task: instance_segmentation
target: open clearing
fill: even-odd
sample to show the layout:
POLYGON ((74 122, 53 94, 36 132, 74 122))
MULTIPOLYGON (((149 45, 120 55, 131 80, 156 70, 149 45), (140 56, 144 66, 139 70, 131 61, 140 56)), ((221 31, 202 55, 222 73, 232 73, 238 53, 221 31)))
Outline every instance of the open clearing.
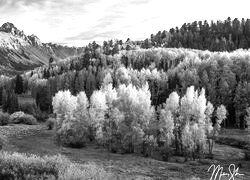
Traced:
POLYGON ((14 125, 12 126, 4 126, 0 127, 0 133, 4 134, 8 137, 9 143, 2 149, 4 150, 13 152, 30 153, 40 155, 54 155, 59 153, 64 155, 73 161, 79 163, 94 162, 105 167, 105 169, 111 171, 119 177, 119 179, 190 179, 194 177, 202 179, 209 179, 211 175, 211 172, 207 172, 208 169, 213 163, 222 165, 226 169, 232 163, 239 167, 239 172, 244 174, 244 176, 239 176, 234 179, 250 179, 250 161, 245 161, 244 158, 246 150, 226 145, 216 144, 214 152, 215 156, 215 160, 211 160, 191 161, 185 162, 182 157, 172 157, 169 162, 163 162, 149 158, 141 157, 140 155, 132 154, 123 154, 125 155, 110 153, 104 149, 98 148, 93 145, 88 145, 87 147, 79 149, 66 148, 55 144, 54 137, 54 131, 48 131, 44 125, 29 126, 23 125, 14 125))

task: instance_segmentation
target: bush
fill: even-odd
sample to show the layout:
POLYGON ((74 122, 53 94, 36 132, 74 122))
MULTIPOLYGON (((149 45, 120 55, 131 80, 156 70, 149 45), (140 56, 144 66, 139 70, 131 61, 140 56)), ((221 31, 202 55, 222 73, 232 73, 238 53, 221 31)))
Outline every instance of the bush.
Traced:
POLYGON ((164 146, 159 148, 162 160, 164 161, 168 161, 170 156, 172 155, 172 149, 170 147, 166 147, 164 146))
POLYGON ((18 112, 13 113, 10 117, 11 122, 17 124, 21 123, 29 125, 33 125, 37 124, 37 121, 35 117, 34 119, 34 116, 23 113, 25 112, 20 111, 18 112))
POLYGON ((21 101, 19 99, 18 103, 19 101, 19 107, 20 111, 21 111, 28 114, 35 115, 37 111, 37 107, 34 101, 26 101, 28 100, 23 101, 25 100, 21 101))
POLYGON ((86 179, 112 179, 112 175, 104 170, 104 169, 93 164, 89 164, 83 165, 75 164, 73 163, 65 157, 60 155, 52 156, 47 156, 41 157, 34 155, 27 155, 19 153, 9 153, 4 151, 0 153, 0 179, 24 179, 28 180, 37 179, 58 179, 62 180, 79 179, 83 180, 86 179))
POLYGON ((49 118, 48 113, 39 111, 35 114, 35 118, 40 122, 44 122, 49 118))
POLYGON ((59 143, 69 147, 78 148, 84 147, 88 139, 88 129, 80 122, 75 120, 71 120, 68 122, 63 124, 61 128, 57 131, 57 140, 59 143))
POLYGON ((8 113, 4 113, 0 112, 0 125, 2 126, 3 125, 7 125, 9 123, 10 119, 10 117, 8 113))
POLYGON ((32 115, 25 114, 22 119, 22 123, 24 124, 31 125, 36 125, 37 123, 37 122, 36 118, 32 115))
POLYGON ((56 123, 56 119, 54 118, 50 118, 46 121, 46 125, 48 128, 48 130, 50 130, 54 129, 56 123))
POLYGON ((20 111, 16 112, 12 114, 11 113, 10 120, 13 124, 14 123, 21 123, 21 118, 25 115, 24 112, 20 111))
POLYGON ((7 137, 3 135, 1 135, 0 138, 0 151, 7 142, 7 137))

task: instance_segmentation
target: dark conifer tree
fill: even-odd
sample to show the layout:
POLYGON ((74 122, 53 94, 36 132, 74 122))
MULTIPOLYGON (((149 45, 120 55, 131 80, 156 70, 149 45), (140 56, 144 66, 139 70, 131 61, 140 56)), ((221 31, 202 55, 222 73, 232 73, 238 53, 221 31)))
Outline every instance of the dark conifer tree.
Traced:
POLYGON ((4 88, 0 87, 0 106, 2 106, 2 98, 3 100, 2 95, 3 89, 4 88))
POLYGON ((6 90, 4 89, 3 88, 2 95, 2 108, 3 112, 7 112, 8 108, 8 95, 6 90))
POLYGON ((8 113, 12 114, 13 113, 19 110, 18 99, 17 95, 12 91, 10 91, 6 94, 8 94, 7 97, 7 109, 8 113))
POLYGON ((17 94, 22 94, 23 92, 23 80, 22 76, 18 74, 16 77, 16 81, 15 92, 17 94))
POLYGON ((46 112, 44 111, 48 112, 50 109, 51 104, 51 100, 50 95, 49 88, 45 87, 47 86, 42 86, 41 88, 40 86, 38 93, 37 91, 36 99, 36 103, 38 107, 39 107, 41 111, 46 112))

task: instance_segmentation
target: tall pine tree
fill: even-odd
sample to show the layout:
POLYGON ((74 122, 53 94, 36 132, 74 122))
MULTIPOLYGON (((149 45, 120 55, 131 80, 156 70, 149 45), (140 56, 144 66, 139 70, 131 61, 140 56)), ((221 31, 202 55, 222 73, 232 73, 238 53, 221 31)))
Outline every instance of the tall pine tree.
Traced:
POLYGON ((16 77, 16 81, 15 92, 17 94, 22 94, 23 92, 23 77, 22 79, 21 75, 18 74, 16 77))

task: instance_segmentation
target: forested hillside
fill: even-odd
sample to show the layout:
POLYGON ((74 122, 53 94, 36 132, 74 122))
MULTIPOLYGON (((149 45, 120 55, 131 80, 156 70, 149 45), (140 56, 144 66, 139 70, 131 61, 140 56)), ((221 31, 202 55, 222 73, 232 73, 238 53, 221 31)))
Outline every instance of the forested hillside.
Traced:
POLYGON ((233 51, 237 49, 248 49, 250 45, 250 20, 244 18, 240 21, 236 18, 232 20, 229 18, 223 21, 212 22, 204 21, 195 21, 191 23, 185 23, 180 27, 172 28, 168 31, 159 31, 156 35, 152 34, 150 38, 148 38, 143 41, 135 41, 128 39, 124 42, 121 40, 113 40, 105 41, 100 45, 95 42, 89 44, 84 48, 77 48, 67 47, 50 43, 43 44, 36 35, 26 36, 23 31, 18 30, 12 23, 4 23, 0 29, 0 56, 1 60, 0 65, 1 74, 9 75, 13 75, 48 63, 49 59, 53 56, 54 60, 63 59, 73 56, 78 56, 84 52, 84 59, 98 58, 96 54, 113 55, 119 53, 119 51, 128 50, 135 50, 139 48, 146 49, 161 47, 170 48, 185 48, 215 51, 233 51))
POLYGON ((239 49, 248 49, 250 46, 250 19, 246 19, 242 18, 241 21, 236 18, 232 20, 229 16, 226 20, 222 21, 221 20, 208 22, 207 20, 201 21, 195 21, 191 23, 185 23, 180 27, 171 28, 169 31, 165 30, 159 32, 155 34, 151 34, 150 38, 140 41, 134 41, 128 38, 124 43, 122 40, 113 40, 105 41, 100 45, 95 42, 89 43, 86 47, 85 52, 91 52, 89 56, 96 58, 95 55, 96 54, 95 50, 101 47, 103 54, 108 55, 113 55, 117 53, 122 50, 134 50, 139 48, 146 49, 161 47, 170 48, 184 48, 201 50, 218 51, 225 51, 230 52, 239 49))
POLYGON ((41 67, 12 79, 1 78, 2 103, 5 110, 9 110, 5 103, 10 101, 3 101, 8 97, 12 97, 11 93, 11 89, 18 89, 18 94, 25 93, 30 93, 36 100, 36 102, 42 111, 52 111, 51 107, 52 98, 58 91, 69 89, 72 94, 75 95, 84 90, 89 100, 95 90, 100 89, 103 84, 112 82, 113 87, 117 87, 121 84, 127 85, 131 84, 140 89, 147 81, 150 91, 152 104, 156 108, 165 102, 171 92, 176 91, 181 95, 185 94, 187 88, 192 85, 199 89, 204 88, 205 90, 207 99, 216 107, 222 104, 226 106, 228 113, 227 119, 223 124, 227 127, 245 127, 245 118, 250 102, 250 51, 246 50, 238 50, 230 53, 226 52, 213 52, 197 50, 191 50, 180 48, 158 48, 130 50, 121 50, 118 54, 110 55, 103 54, 99 48, 94 53, 86 53, 81 57, 66 61, 41 67))
POLYGON ((226 20, 222 21, 218 20, 217 22, 213 21, 209 22, 205 20, 206 21, 195 21, 191 23, 185 23, 180 27, 172 28, 168 31, 160 31, 156 34, 152 34, 151 37, 141 42, 141 48, 162 47, 179 47, 195 49, 215 51, 232 51, 241 48, 248 49, 250 45, 250 19, 245 19, 243 18, 240 20, 236 18, 232 20, 229 16, 226 20))

